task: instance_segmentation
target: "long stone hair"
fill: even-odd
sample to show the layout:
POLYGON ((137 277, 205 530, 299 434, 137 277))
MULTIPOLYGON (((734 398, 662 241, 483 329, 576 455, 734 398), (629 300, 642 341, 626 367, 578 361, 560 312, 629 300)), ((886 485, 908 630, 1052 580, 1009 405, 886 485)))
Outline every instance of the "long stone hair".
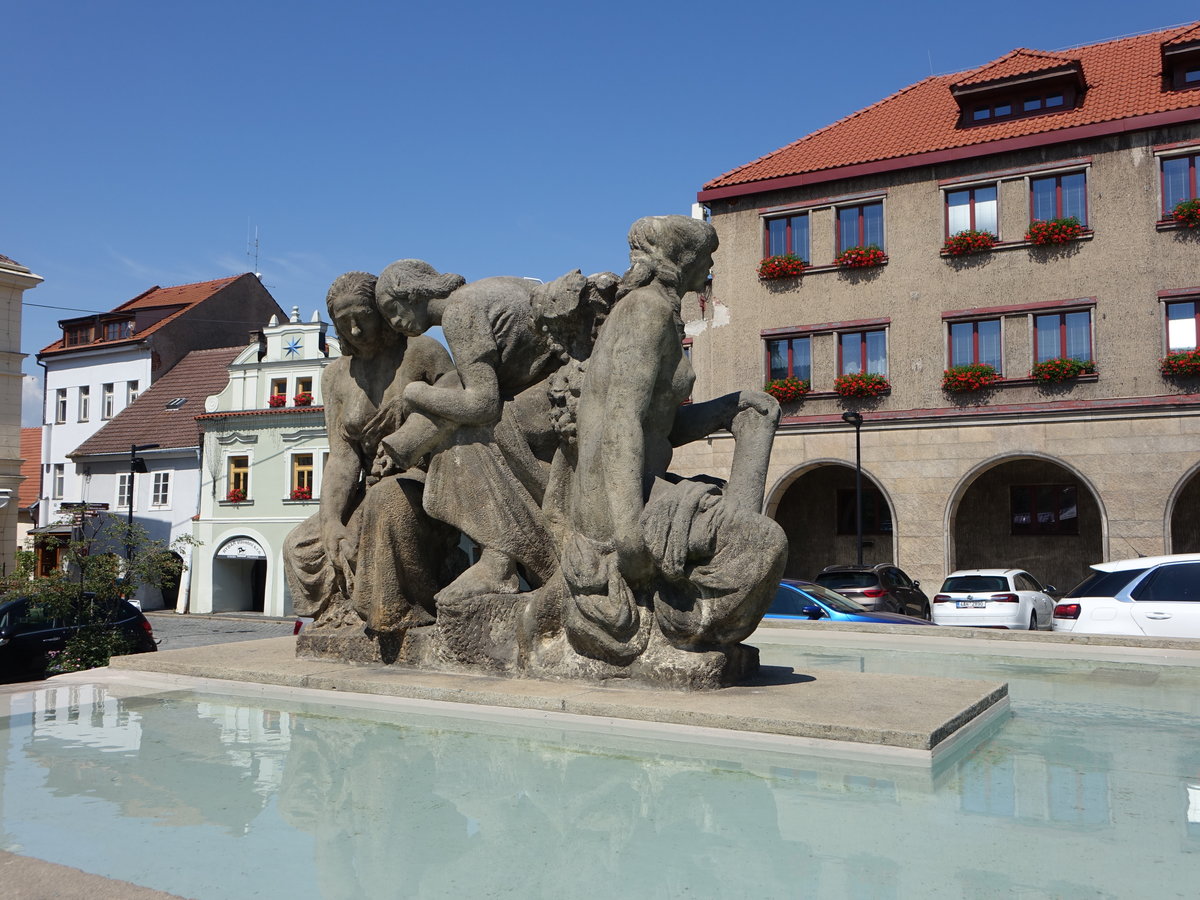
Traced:
POLYGON ((388 299, 396 292, 403 292, 413 299, 424 300, 447 297, 455 290, 466 283, 461 275, 450 273, 441 273, 428 263, 418 259, 402 259, 389 264, 380 275, 375 288, 377 295, 381 301, 388 299))
MULTIPOLYGON (((334 312, 334 305, 339 298, 348 295, 361 299, 379 315, 375 295, 377 276, 366 272, 352 271, 340 275, 332 284, 327 294, 326 302, 330 317, 336 326, 336 320, 334 312)), ((349 335, 344 335, 339 331, 338 335, 340 351, 343 356, 354 356, 360 353, 361 349, 354 346, 349 335)))
POLYGON ((719 244, 712 225, 698 219, 675 215, 645 217, 638 220, 631 226, 628 237, 631 265, 621 280, 617 295, 619 299, 634 290, 647 285, 656 280, 673 290, 677 287, 682 271, 703 252, 713 253, 719 244))

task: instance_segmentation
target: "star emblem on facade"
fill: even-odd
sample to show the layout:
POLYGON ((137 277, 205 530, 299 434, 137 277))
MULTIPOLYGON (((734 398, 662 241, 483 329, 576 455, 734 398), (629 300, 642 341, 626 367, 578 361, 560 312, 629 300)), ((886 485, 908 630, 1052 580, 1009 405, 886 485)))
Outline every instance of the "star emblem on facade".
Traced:
POLYGON ((286 355, 291 356, 299 355, 301 347, 301 342, 299 338, 293 337, 288 342, 285 347, 286 355))

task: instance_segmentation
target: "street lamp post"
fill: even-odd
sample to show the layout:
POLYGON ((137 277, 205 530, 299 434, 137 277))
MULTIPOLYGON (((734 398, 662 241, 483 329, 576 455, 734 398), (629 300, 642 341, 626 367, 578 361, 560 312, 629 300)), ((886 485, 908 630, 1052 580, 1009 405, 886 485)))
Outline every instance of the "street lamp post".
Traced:
POLYGON ((156 444, 131 445, 130 456, 130 471, 127 522, 127 532, 126 555, 127 560, 131 560, 133 553, 133 544, 132 535, 135 488, 135 475, 140 472, 144 474, 148 472, 144 459, 139 457, 137 453, 158 448, 162 445, 156 444))
POLYGON ((857 550, 856 561, 859 566, 863 566, 863 504, 862 481, 861 452, 861 427, 863 423, 863 416, 855 411, 847 411, 842 414, 842 419, 855 427, 855 461, 856 479, 855 484, 856 506, 856 544, 857 550))

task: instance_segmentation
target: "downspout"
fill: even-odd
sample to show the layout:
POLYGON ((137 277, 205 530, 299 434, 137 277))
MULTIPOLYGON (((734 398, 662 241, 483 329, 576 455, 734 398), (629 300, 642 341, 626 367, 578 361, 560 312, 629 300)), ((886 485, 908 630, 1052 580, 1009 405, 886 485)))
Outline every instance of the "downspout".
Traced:
MULTIPOLYGON (((176 612, 182 614, 188 613, 190 606, 191 573, 195 554, 195 545, 189 545, 188 555, 182 575, 177 599, 176 612)), ((197 471, 197 483, 195 508, 199 514, 202 494, 203 469, 203 432, 198 424, 198 443, 196 454, 198 464, 197 471)), ((192 532, 192 537, 195 538, 195 527, 193 519, 192 532)))

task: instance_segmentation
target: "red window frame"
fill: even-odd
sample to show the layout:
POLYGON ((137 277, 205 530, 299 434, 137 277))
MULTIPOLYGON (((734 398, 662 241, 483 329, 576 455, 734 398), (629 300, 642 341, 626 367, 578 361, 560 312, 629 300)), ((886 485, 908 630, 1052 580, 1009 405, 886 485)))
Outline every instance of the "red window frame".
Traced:
POLYGON ((1031 222, 1036 221, 1034 217, 1034 192, 1033 185, 1035 181, 1047 181, 1054 178, 1055 184, 1055 218, 1063 218, 1063 201, 1062 178, 1083 174, 1084 178, 1083 216, 1079 223, 1088 229, 1090 220, 1090 207, 1088 193, 1088 174, 1086 169, 1082 169, 1053 175, 1033 175, 1029 177, 1029 218, 1031 222))
POLYGON ((770 236, 770 226, 772 222, 782 220, 786 221, 784 242, 785 246, 784 254, 793 253, 807 263, 811 255, 811 247, 806 248, 804 252, 798 252, 794 249, 793 230, 793 220, 804 217, 808 222, 808 237, 811 246, 811 220, 808 212, 804 211, 784 216, 773 216, 763 220, 763 258, 771 255, 770 236))
MULTIPOLYGON (((852 247, 862 247, 868 244, 865 234, 865 217, 864 212, 867 207, 876 206, 880 207, 881 221, 883 214, 883 199, 878 199, 856 204, 836 207, 835 222, 838 254, 852 247), (842 216, 852 211, 857 215, 857 239, 854 244, 842 245, 842 216)), ((881 239, 878 246, 884 249, 885 239, 881 239)))
POLYGON ((1166 195, 1167 195, 1163 165, 1166 161, 1184 158, 1188 160, 1188 199, 1200 199, 1200 176, 1197 175, 1200 168, 1200 153, 1192 153, 1160 157, 1159 161, 1160 183, 1160 197, 1163 203, 1162 216, 1164 220, 1172 218, 1173 209, 1166 209, 1166 195))
POLYGON ((1086 358, 1090 360, 1095 360, 1093 337, 1094 318, 1092 314, 1092 309, 1088 307, 1083 309, 1074 309, 1058 312, 1038 313, 1034 315, 1033 324, 1033 353, 1035 362, 1040 356, 1039 350, 1037 320, 1054 316, 1058 318, 1058 351, 1054 357, 1067 358, 1067 328, 1066 319, 1067 315, 1086 312, 1089 316, 1088 329, 1088 354, 1086 358))
MULTIPOLYGON (((857 334, 862 336, 860 343, 860 373, 869 373, 868 358, 868 346, 867 335, 877 333, 883 335, 884 343, 884 351, 885 369, 887 368, 888 358, 888 349, 887 329, 869 329, 871 330, 838 332, 836 336, 837 340, 837 371, 839 376, 846 374, 843 364, 843 349, 842 338, 852 334, 857 334)), ((887 375, 887 371, 875 374, 887 375)))
MULTIPOLYGON (((970 230, 976 230, 976 206, 975 191, 981 189, 991 189, 996 191, 996 196, 997 212, 999 201, 999 191, 997 183, 975 185, 970 187, 947 187, 943 189, 944 205, 944 231, 947 238, 951 236, 949 229, 949 212, 950 208, 949 199, 950 194, 955 193, 969 192, 969 226, 970 230)), ((999 216, 997 214, 997 229, 999 216)))
POLYGON ((1067 86, 1053 88, 1049 88, 1039 93, 1030 94, 1011 92, 997 96, 990 100, 970 105, 963 110, 962 116, 963 124, 967 126, 991 124, 995 122, 1062 112, 1075 108, 1077 104, 1078 94, 1074 88, 1067 86), (1047 105, 1046 101, 1053 97, 1062 97, 1062 102, 1055 105, 1047 105), (1009 107, 1008 113, 995 114, 996 107, 1009 107), (975 117, 978 111, 987 110, 989 115, 979 118, 975 117), (1035 102, 1039 105, 1032 109, 1026 109, 1026 103, 1035 102))
MULTIPOLYGON (((970 325, 972 330, 971 337, 971 364, 979 364, 979 337, 978 326, 982 323, 989 323, 994 322, 1000 324, 1001 334, 1001 349, 1003 357, 1003 323, 1002 318, 993 318, 965 321, 948 321, 946 329, 947 347, 947 366, 954 365, 954 347, 953 332, 954 326, 970 325)), ((1003 359, 1000 366, 996 367, 997 373, 1001 371, 1003 359)))
POLYGON ((792 335, 776 335, 764 339, 764 367, 769 380, 771 376, 771 344, 778 342, 785 343, 787 347, 787 377, 800 377, 796 373, 793 349, 793 342, 797 340, 805 340, 809 342, 809 364, 810 370, 809 381, 811 377, 811 356, 812 350, 811 335, 800 334, 792 335))
POLYGON ((1200 347, 1200 296, 1179 298, 1163 303, 1163 323, 1164 353, 1179 352, 1170 350, 1169 326, 1170 320, 1170 307, 1175 305, 1192 304, 1197 336, 1197 347, 1200 347))

